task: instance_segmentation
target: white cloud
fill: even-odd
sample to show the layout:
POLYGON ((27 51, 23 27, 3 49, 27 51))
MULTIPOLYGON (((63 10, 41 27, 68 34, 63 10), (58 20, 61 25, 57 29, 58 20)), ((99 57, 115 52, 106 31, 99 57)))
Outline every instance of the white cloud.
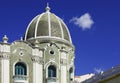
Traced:
POLYGON ((103 70, 100 68, 94 68, 94 71, 96 74, 103 73, 103 70))
POLYGON ((94 24, 94 22, 91 17, 89 13, 85 13, 85 14, 79 17, 74 17, 69 21, 73 23, 84 30, 89 29, 91 29, 93 24, 94 24))

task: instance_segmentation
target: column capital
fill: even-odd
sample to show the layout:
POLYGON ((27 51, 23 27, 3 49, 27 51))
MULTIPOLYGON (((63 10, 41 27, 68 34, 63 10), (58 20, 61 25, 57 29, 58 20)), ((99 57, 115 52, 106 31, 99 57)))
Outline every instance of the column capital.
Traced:
POLYGON ((42 57, 36 56, 32 56, 32 61, 36 63, 43 64, 44 62, 42 57))
POLYGON ((9 54, 4 52, 0 52, 0 59, 9 59, 10 57, 10 55, 9 54))
POLYGON ((67 65, 67 63, 66 59, 61 59, 60 62, 61 65, 67 65))

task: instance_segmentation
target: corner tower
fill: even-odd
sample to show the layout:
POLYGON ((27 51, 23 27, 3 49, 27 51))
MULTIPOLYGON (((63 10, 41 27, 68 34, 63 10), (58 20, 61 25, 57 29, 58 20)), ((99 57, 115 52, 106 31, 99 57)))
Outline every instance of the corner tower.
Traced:
POLYGON ((49 5, 47 5, 46 10, 47 11, 43 13, 38 15, 34 18, 33 19, 28 26, 25 35, 24 40, 31 43, 31 45, 35 46, 36 47, 33 51, 34 58, 33 58, 35 61, 33 61, 33 83, 39 83, 37 82, 44 83, 72 83, 74 79, 74 47, 72 43, 71 37, 68 29, 66 25, 63 21, 62 19, 61 19, 53 13, 50 12, 50 8, 49 5), (40 56, 39 52, 39 49, 44 49, 41 54, 40 56), (39 61, 36 61, 37 59, 39 61), (43 63, 38 63, 41 62, 43 63))

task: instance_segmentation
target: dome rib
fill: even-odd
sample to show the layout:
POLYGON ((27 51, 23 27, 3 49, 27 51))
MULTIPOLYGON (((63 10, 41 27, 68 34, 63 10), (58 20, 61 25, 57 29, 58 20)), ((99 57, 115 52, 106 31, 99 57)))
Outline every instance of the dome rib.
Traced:
POLYGON ((69 30, 68 30, 67 26, 63 21, 62 19, 57 16, 53 13, 49 12, 51 11, 47 11, 43 13, 38 15, 34 18, 33 19, 29 24, 26 31, 24 38, 25 41, 31 41, 35 39, 39 39, 40 41, 47 40, 45 41, 49 40, 54 41, 58 41, 72 43, 72 42, 69 30))
POLYGON ((48 29, 49 33, 49 36, 51 36, 51 28, 50 17, 50 13, 51 12, 47 11, 48 17, 48 27, 49 31, 48 29))
POLYGON ((60 26, 61 31, 62 35, 62 38, 64 38, 63 29, 61 24, 59 20, 58 21, 59 17, 57 17, 57 16, 53 14, 57 19, 60 26))
POLYGON ((35 32, 35 39, 37 36, 37 30, 39 22, 41 18, 44 14, 43 12, 41 15, 40 14, 36 23, 35 32))
MULTIPOLYGON (((72 42, 69 30, 68 30, 67 26, 63 21, 61 18, 59 18, 64 25, 66 29, 70 40, 69 40, 72 44, 72 42)), ((65 39, 65 36, 64 37, 65 39)))
POLYGON ((24 40, 26 41, 27 40, 28 32, 29 29, 31 24, 32 24, 33 21, 39 17, 39 15, 35 16, 37 17, 34 17, 27 27, 24 40))

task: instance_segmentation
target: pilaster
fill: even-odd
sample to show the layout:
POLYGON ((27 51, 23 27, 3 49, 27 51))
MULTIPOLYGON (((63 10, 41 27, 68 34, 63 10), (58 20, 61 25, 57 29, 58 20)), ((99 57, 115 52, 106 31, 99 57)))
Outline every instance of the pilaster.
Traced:
POLYGON ((42 51, 37 48, 35 48, 34 50, 33 48, 32 56, 33 54, 32 58, 33 64, 33 83, 43 83, 43 61, 44 63, 42 56, 43 56, 42 51))
POLYGON ((7 44, 8 39, 6 35, 3 37, 3 43, 1 43, 0 48, 0 57, 1 65, 0 63, 1 68, 0 66, 1 70, 0 68, 1 72, 1 77, 0 75, 1 79, 1 81, 0 79, 1 83, 10 83, 10 72, 9 63, 10 51, 10 47, 8 43, 7 44))
POLYGON ((61 83, 67 83, 67 76, 68 78, 67 73, 67 51, 63 49, 59 51, 61 52, 61 53, 60 57, 61 55, 60 59, 61 71, 60 70, 61 74, 61 78, 59 79, 61 79, 61 83))

